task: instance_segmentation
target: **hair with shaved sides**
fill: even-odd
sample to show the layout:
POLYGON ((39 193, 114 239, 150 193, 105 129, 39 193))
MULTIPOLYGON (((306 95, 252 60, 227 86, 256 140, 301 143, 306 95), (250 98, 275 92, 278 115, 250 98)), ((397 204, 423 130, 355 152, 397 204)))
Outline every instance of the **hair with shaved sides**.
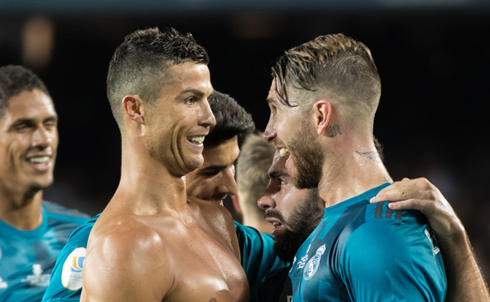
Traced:
POLYGON ((272 75, 275 81, 276 89, 280 102, 290 107, 304 104, 308 105, 314 102, 316 98, 290 100, 287 93, 292 89, 300 89, 315 93, 319 92, 329 97, 331 102, 353 119, 365 116, 373 117, 378 105, 381 92, 381 85, 380 78, 369 48, 362 43, 342 34, 332 34, 320 36, 306 43, 290 49, 277 59, 276 63, 272 68, 272 75))
POLYGON ((32 91, 35 89, 39 89, 48 96, 50 95, 43 81, 32 71, 22 66, 16 65, 8 65, 6 66, 0 67, 0 119, 4 115, 8 107, 8 101, 13 97, 25 91, 32 91))
POLYGON ((123 98, 129 94, 137 95, 144 101, 153 105, 159 97, 163 81, 166 75, 165 70, 175 65, 191 62, 208 65, 209 59, 206 50, 196 42, 190 33, 183 34, 172 28, 166 28, 162 30, 158 28, 150 28, 142 30, 138 30, 126 36, 124 41, 116 50, 111 60, 107 78, 107 94, 114 117, 119 126, 122 126, 123 109, 121 103, 123 98))

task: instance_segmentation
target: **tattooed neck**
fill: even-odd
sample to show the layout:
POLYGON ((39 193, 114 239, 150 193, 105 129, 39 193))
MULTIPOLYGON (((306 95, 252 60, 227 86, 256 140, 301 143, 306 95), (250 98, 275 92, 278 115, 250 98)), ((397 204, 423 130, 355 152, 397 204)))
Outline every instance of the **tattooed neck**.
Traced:
POLYGON ((328 132, 327 136, 330 137, 334 137, 338 135, 342 135, 343 133, 341 132, 338 124, 333 124, 335 125, 328 126, 328 132))
POLYGON ((364 152, 356 151, 357 154, 372 161, 377 162, 381 162, 379 157, 378 153, 374 151, 370 151, 364 152))

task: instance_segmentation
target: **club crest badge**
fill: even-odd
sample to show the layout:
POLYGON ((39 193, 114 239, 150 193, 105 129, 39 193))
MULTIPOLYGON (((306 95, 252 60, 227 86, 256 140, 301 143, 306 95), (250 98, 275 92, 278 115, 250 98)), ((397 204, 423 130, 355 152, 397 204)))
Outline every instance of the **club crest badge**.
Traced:
POLYGON ((86 255, 86 248, 80 247, 74 250, 67 258, 63 266, 61 279, 64 287, 69 290, 75 291, 81 288, 83 280, 82 277, 84 263, 86 255))
POLYGON ((323 245, 317 249, 316 254, 309 260, 305 266, 303 273, 303 276, 305 280, 310 280, 316 273, 318 269, 321 259, 321 258, 324 253, 326 249, 326 245, 325 244, 323 245))

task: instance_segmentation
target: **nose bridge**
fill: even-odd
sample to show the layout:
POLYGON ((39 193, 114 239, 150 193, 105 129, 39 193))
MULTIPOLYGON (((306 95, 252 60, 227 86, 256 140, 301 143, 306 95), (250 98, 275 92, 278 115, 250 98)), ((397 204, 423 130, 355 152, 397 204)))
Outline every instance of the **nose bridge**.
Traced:
POLYGON ((265 130, 262 137, 263 137, 264 141, 269 142, 269 143, 275 140, 276 135, 274 127, 274 121, 272 115, 269 120, 265 130))
POLYGON ((41 125, 37 126, 33 133, 32 138, 31 144, 34 146, 46 146, 51 142, 52 138, 52 137, 49 132, 44 126, 42 123, 41 125))
POLYGON ((207 100, 205 100, 202 105, 201 107, 201 111, 199 123, 201 126, 210 127, 215 125, 216 124, 216 120, 214 115, 207 100))
POLYGON ((232 167, 228 167, 226 168, 225 168, 222 174, 221 180, 220 189, 222 193, 226 193, 230 195, 236 195, 237 193, 237 187, 236 182, 234 178, 234 175, 232 167))
POLYGON ((276 206, 276 204, 274 198, 275 194, 272 191, 270 183, 269 185, 263 194, 259 199, 257 202, 258 207, 264 210, 268 209, 269 208, 275 208, 276 206))

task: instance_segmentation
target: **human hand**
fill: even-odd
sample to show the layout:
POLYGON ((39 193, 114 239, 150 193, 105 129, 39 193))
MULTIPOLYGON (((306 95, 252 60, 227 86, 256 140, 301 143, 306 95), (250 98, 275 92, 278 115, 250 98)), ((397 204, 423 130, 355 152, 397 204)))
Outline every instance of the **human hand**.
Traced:
POLYGON ((387 206, 393 210, 419 210, 427 217, 429 224, 436 234, 439 241, 450 241, 458 238, 457 237, 465 234, 464 227, 451 206, 436 186, 435 186, 425 178, 411 179, 405 178, 401 181, 396 182, 380 191, 377 195, 370 200, 371 203, 386 201, 391 203, 387 206))

